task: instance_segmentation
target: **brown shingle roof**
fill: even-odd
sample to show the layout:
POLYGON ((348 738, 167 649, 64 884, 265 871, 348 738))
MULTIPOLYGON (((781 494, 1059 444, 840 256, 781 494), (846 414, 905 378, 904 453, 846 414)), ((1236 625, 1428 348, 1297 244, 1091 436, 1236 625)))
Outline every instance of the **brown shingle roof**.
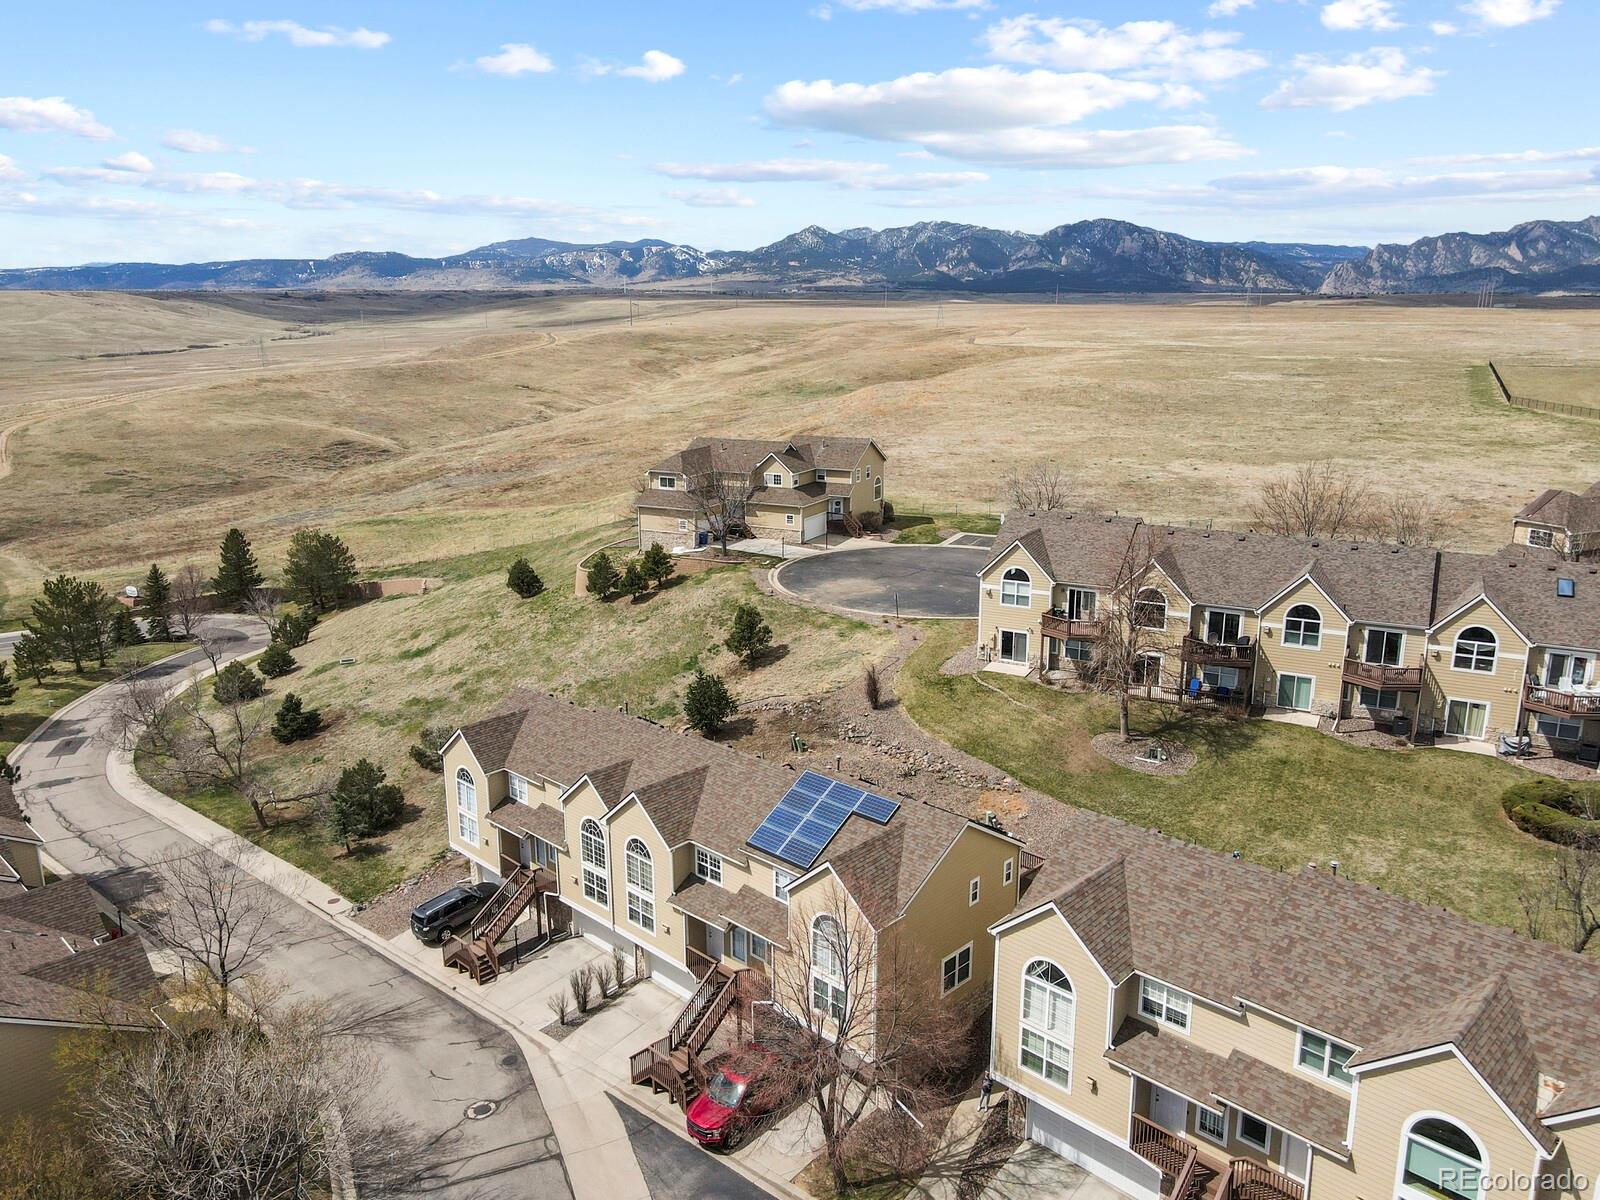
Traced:
POLYGON ((766 896, 745 884, 733 892, 708 881, 694 878, 673 894, 670 903, 677 909, 713 925, 724 927, 730 922, 753 932, 783 949, 787 949, 788 906, 774 897, 766 896))
POLYGON ((531 805, 509 800, 499 805, 488 814, 489 823, 518 835, 531 835, 559 848, 566 850, 564 814, 552 805, 540 803, 531 805))
POLYGON ((1557 489, 1547 489, 1527 504, 1517 514, 1517 518, 1556 526, 1575 534, 1592 533, 1600 530, 1600 482, 1580 494, 1557 489))
POLYGON ((1441 561, 1438 620, 1485 594, 1534 644, 1568 646, 1578 649, 1600 648, 1600 566, 1587 562, 1567 562, 1549 550, 1510 544, 1491 555, 1442 554, 1441 561), (1561 598, 1556 590, 1558 579, 1572 579, 1574 596, 1561 598))
POLYGON ((12 783, 0 777, 0 838, 42 844, 42 840, 25 820, 21 808, 14 795, 12 783))

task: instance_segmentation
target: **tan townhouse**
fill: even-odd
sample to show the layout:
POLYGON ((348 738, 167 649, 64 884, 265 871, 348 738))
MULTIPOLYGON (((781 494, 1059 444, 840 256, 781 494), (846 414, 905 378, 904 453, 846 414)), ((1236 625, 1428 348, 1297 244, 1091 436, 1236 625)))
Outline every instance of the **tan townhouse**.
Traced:
POLYGON ((708 437, 695 439, 688 447, 647 470, 644 486, 634 500, 641 549, 658 542, 670 549, 700 547, 718 540, 725 524, 730 534, 801 544, 823 539, 831 527, 853 534, 881 523, 885 490, 885 456, 875 440, 804 433, 786 441, 708 437))
POLYGON ((997 923, 992 1072, 1024 1103, 1026 1135, 1139 1200, 1496 1200, 1593 1200, 1600 1163, 1600 961, 1403 900, 1316 869, 1283 874, 1093 814, 1069 809, 1065 828, 1015 914, 997 923))
POLYGON ((1520 510, 1513 519, 1513 542, 1541 549, 1551 549, 1572 561, 1600 557, 1600 481, 1580 493, 1548 488, 1520 510))
POLYGON ((481 880, 527 880, 526 895, 553 925, 630 954, 639 970, 670 990, 686 996, 713 970, 780 973, 788 956, 808 964, 807 988, 817 1008, 839 1002, 844 981, 826 968, 828 953, 810 953, 826 930, 845 928, 872 942, 880 960, 910 964, 929 988, 954 1001, 986 998, 992 966, 987 926, 1016 905, 1023 868, 1020 843, 1000 830, 860 781, 793 769, 620 712, 588 709, 530 690, 518 690, 493 715, 458 730, 443 750, 449 840, 481 880))
POLYGON ((980 580, 979 650, 1000 668, 1065 680, 1091 659, 1111 617, 1125 613, 1139 626, 1142 657, 1130 683, 1156 696, 1231 704, 1306 722, 1368 719, 1402 734, 1427 736, 1443 744, 1471 744, 1521 736, 1589 760, 1600 755, 1600 683, 1594 668, 1600 640, 1600 573, 1586 562, 1570 562, 1550 549, 1515 543, 1487 556, 1385 544, 1146 524, 1135 518, 1053 512, 1008 514, 980 580))
POLYGON ((0 898, 44 885, 44 876, 40 858, 41 839, 27 822, 15 796, 10 782, 0 777, 0 898))

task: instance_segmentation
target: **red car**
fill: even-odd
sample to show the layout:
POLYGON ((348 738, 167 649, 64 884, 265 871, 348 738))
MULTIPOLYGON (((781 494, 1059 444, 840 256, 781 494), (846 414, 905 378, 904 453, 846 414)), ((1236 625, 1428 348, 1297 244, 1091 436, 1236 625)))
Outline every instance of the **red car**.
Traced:
POLYGON ((690 1103, 686 1112, 687 1131, 697 1141, 708 1148, 731 1150, 748 1130, 762 1118, 771 1114, 775 1108, 773 1088, 763 1085, 763 1077, 769 1074, 774 1061, 770 1055, 755 1051, 730 1058, 712 1078, 707 1088, 690 1103))

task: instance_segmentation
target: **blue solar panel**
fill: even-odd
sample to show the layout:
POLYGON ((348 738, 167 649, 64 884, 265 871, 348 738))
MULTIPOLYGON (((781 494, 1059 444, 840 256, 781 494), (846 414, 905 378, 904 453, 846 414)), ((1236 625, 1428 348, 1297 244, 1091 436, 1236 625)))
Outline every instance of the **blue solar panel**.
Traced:
POLYGON ((886 824, 898 810, 897 802, 808 770, 802 773, 749 839, 750 846, 805 868, 810 868, 852 813, 857 813, 879 824, 886 824))
POLYGON ((771 854, 779 854, 783 847, 788 835, 772 828, 764 823, 749 839, 749 844, 758 849, 771 854))
POLYGON ((886 824, 898 810, 899 805, 893 801, 877 795, 866 794, 856 807, 856 812, 880 824, 886 824))

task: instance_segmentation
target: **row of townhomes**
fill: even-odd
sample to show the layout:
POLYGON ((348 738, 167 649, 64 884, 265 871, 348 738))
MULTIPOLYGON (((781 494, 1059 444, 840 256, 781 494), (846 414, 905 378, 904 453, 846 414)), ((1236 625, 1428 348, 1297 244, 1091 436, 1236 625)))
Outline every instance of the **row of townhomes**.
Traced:
POLYGON ((779 977, 794 963, 810 975, 799 991, 823 1017, 845 1002, 834 946, 841 927, 887 948, 928 994, 990 1010, 992 1074, 1011 1094, 1028 1136, 1138 1200, 1594 1200, 1600 1165, 1600 962, 1385 894, 1323 870, 1281 873, 1066 805, 1038 843, 871 785, 780 765, 616 712, 585 709, 533 691, 517 691, 490 717, 460 729, 444 750, 449 838, 483 880, 503 879, 555 926, 626 952, 669 991, 698 997, 720 975, 779 977))
POLYGON ((1136 518, 1061 511, 1008 513, 980 581, 979 648, 995 666, 1066 681, 1094 655, 1111 613, 1127 613, 1143 631, 1142 656, 1132 682, 1156 695, 1238 703, 1266 713, 1334 721, 1368 719, 1402 733, 1461 743, 1527 736, 1554 749, 1595 757, 1600 739, 1600 563, 1587 556, 1600 548, 1600 484, 1582 495, 1547 491, 1513 519, 1513 543, 1492 554, 1143 523, 1136 518))
POLYGON ((45 1113, 63 1091, 55 1051, 64 1037, 88 1025, 110 1024, 149 1029, 156 1021, 151 1009, 158 986, 141 941, 136 937, 115 938, 85 880, 74 875, 48 881, 40 860, 41 840, 26 822, 8 781, 0 778, 0 1065, 0 1124, 20 1115, 45 1113))
POLYGON ((885 489, 883 452, 872 439, 803 434, 787 441, 703 437, 648 470, 643 487, 635 498, 640 548, 659 543, 670 549, 703 546, 716 539, 724 522, 732 533, 795 545, 823 539, 832 527, 854 534, 881 522, 885 489))

